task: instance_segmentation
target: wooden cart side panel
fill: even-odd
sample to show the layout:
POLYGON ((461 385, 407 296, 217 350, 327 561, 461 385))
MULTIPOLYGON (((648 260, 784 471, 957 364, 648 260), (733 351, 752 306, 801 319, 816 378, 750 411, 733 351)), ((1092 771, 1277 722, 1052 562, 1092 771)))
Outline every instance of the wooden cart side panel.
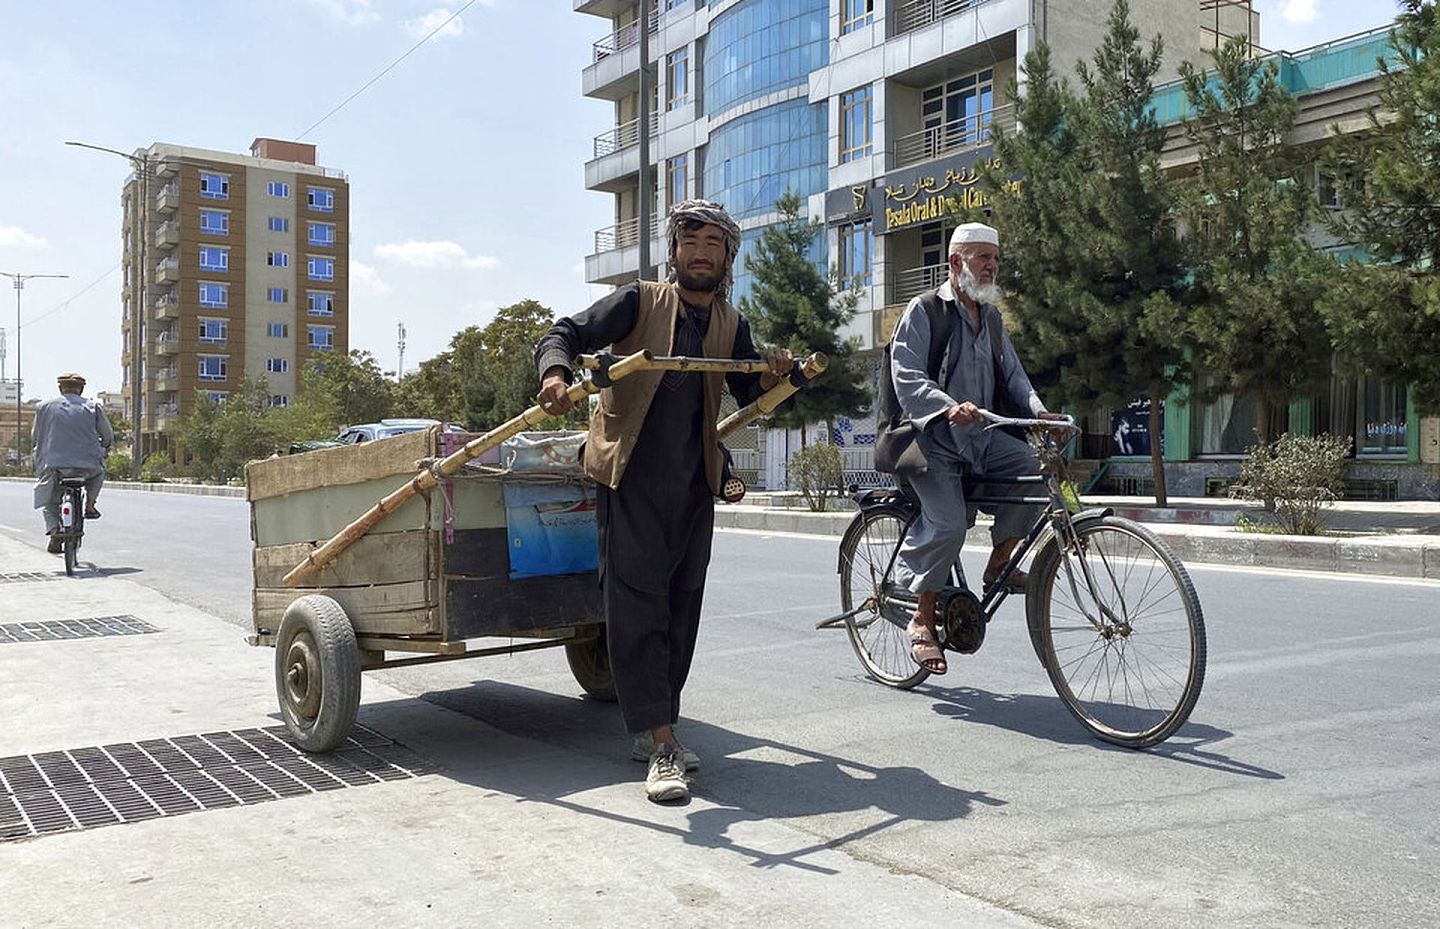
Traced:
MULTIPOLYGON (((360 539, 312 578, 308 586, 333 588, 379 585, 424 580, 432 577, 432 550, 438 542, 438 533, 421 529, 368 535, 360 539)), ((258 588, 282 588, 284 576, 319 546, 317 542, 299 542, 255 548, 252 555, 254 585, 258 588)))
POLYGON ((332 598, 344 609, 357 635, 426 635, 440 632, 436 595, 439 584, 430 580, 364 587, 298 588, 255 588, 254 605, 257 628, 277 629, 285 611, 294 600, 309 594, 321 594, 332 598))
POLYGON ((332 487, 366 482, 380 478, 392 478, 397 487, 405 476, 414 474, 417 460, 434 456, 437 443, 438 427, 356 445, 325 449, 253 462, 246 466, 247 498, 255 502, 317 487, 332 487))
POLYGON ((595 573, 511 580, 504 578, 466 578, 446 577, 445 582, 445 639, 454 640, 486 636, 518 634, 540 629, 596 624, 603 621, 603 608, 595 573))
MULTIPOLYGON (((392 477, 333 487, 318 487, 252 503, 255 543, 261 547, 329 540, 404 482, 392 477)), ((455 486, 452 522, 455 528, 502 528, 506 525, 503 492, 498 481, 461 481, 455 486)), ((440 499, 441 490, 432 490, 433 503, 420 496, 416 496, 382 519, 372 532, 391 533, 425 529, 443 530, 444 512, 440 499)))

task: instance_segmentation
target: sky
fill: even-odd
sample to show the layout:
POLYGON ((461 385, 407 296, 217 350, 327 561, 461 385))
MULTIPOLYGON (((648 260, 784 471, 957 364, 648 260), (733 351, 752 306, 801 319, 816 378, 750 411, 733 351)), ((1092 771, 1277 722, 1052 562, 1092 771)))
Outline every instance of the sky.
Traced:
MULTIPOLYGON (((72 139, 126 151, 160 142, 244 153, 255 136, 296 139, 462 5, 461 0, 71 0, 0 0, 0 272, 68 274, 68 279, 30 281, 21 293, 21 349, 26 398, 49 395, 55 373, 75 368, 89 377, 88 394, 120 385, 120 193, 130 165, 117 156, 63 146, 72 139)), ((351 189, 351 347, 372 351, 387 371, 397 367, 396 325, 407 328, 406 370, 444 350, 455 331, 488 322, 499 307, 533 297, 562 316, 582 309, 607 289, 585 284, 582 265, 596 230, 613 222, 611 197, 584 189, 583 168, 594 136, 612 127, 612 106, 581 96, 581 75, 594 43, 610 31, 604 20, 574 12, 572 0, 478 0, 457 19, 302 139, 318 146, 318 163, 347 172, 351 189)), ((1265 48, 1295 50, 1388 22, 1395 12, 1391 0, 1258 0, 1265 48)), ((1 278, 0 329, 6 330, 5 378, 15 377, 15 291, 1 278)))

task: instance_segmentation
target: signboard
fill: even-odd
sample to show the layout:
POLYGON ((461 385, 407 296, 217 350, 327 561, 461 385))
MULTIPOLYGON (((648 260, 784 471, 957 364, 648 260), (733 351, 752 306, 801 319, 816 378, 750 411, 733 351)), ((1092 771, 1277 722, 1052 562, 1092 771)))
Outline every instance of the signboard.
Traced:
MULTIPOLYGON (((938 221, 951 213, 982 207, 986 199, 979 183, 981 165, 999 166, 989 145, 975 150, 891 173, 882 180, 827 191, 825 203, 826 222, 833 225, 860 222, 872 218, 875 234, 884 234, 938 221)), ((1019 179, 1009 182, 1019 185, 1019 179)))
MULTIPOLYGON (((1112 411, 1111 424, 1112 454, 1119 456, 1149 456, 1151 452, 1151 440, 1149 423, 1150 407, 1150 399, 1144 399, 1131 402, 1125 409, 1112 411)), ((1163 429, 1164 413, 1162 404, 1161 417, 1161 434, 1158 438, 1163 452, 1163 429)))

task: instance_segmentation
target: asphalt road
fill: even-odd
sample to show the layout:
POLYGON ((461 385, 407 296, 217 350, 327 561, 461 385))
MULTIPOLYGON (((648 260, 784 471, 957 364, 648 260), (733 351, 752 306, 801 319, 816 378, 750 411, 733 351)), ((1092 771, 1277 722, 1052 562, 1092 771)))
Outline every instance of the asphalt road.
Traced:
MULTIPOLYGON (((722 532, 717 538, 701 641, 684 709, 683 737, 706 760, 696 790, 722 807, 689 813, 685 839, 773 868, 807 868, 806 850, 761 857, 737 840, 748 822, 778 819, 815 836, 815 846, 831 848, 1064 927, 1427 927, 1440 925, 1440 686, 1440 584, 1191 566, 1207 617, 1211 658, 1205 691, 1189 725, 1161 748, 1137 754, 1089 740, 1056 699, 1030 648, 1018 604, 1003 608, 980 654, 951 660, 951 672, 908 693, 886 689, 863 678, 842 632, 813 632, 813 621, 835 608, 834 540, 722 532)), ((100 505, 105 514, 82 550, 100 566, 243 625, 249 612, 248 517, 241 500, 107 491, 100 505)), ((559 746, 574 756, 578 790, 587 759, 625 751, 614 708, 582 699, 558 654, 540 653, 381 673, 404 690, 513 734, 559 746)), ((0 530, 42 544, 25 485, 0 482, 0 530)), ((895 912, 896 921, 925 921, 923 912, 895 912)), ((575 815, 605 815, 574 804, 575 815)))

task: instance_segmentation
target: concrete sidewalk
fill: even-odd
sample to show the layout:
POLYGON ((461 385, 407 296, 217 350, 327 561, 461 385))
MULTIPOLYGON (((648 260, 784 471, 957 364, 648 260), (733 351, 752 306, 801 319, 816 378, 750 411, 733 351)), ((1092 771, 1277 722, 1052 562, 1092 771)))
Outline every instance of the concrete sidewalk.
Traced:
MULTIPOLYGON (((366 676, 360 721, 382 741, 397 739, 417 757, 419 776, 333 789, 238 804, 212 789, 229 807, 0 842, 0 923, 8 927, 378 925, 451 927, 461 925, 629 927, 648 924, 835 927, 919 912, 936 925, 1033 929, 1040 924, 947 889, 926 878, 851 858, 808 833, 775 820, 739 818, 700 795, 684 808, 648 804, 618 727, 604 754, 592 755, 499 731, 399 691, 373 673, 366 676)), ((88 755, 78 749, 127 743, 162 738, 204 761, 199 749, 274 726, 273 652, 245 646, 233 626, 128 581, 92 575, 66 579, 56 558, 0 536, 1 625, 130 615, 157 630, 146 634, 53 641, 0 641, 0 772, 13 780, 0 785, 0 836, 16 831, 14 796, 29 790, 65 795, 87 783, 13 783, 31 759, 45 771, 88 755)), ((177 804, 194 806, 193 766, 171 763, 148 783, 168 790, 177 804)), ((580 711, 614 715, 565 693, 580 711)), ((301 758, 308 779, 326 779, 301 758)))

